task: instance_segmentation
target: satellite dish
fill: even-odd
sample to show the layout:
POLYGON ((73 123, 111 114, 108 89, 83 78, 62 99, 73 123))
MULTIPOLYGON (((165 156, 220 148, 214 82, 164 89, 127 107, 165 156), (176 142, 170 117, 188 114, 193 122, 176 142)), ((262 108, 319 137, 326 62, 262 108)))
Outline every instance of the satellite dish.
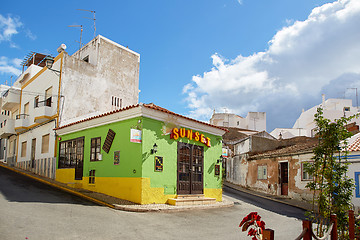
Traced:
POLYGON ((66 45, 65 44, 61 44, 57 49, 57 52, 60 53, 64 51, 65 51, 66 47, 66 45))

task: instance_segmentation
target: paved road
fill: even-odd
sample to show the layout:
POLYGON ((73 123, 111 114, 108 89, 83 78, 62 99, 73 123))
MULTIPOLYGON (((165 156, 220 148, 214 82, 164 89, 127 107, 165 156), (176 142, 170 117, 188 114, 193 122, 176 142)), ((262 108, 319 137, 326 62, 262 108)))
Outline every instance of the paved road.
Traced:
MULTIPOLYGON (((302 209, 285 204, 269 200, 270 199, 263 198, 240 191, 224 186, 223 190, 226 195, 233 197, 233 198, 256 206, 288 217, 291 217, 303 220, 307 219, 306 218, 305 213, 306 211, 302 209)), ((235 204, 237 203, 236 201, 235 204)))
POLYGON ((171 213, 137 213, 120 211, 96 205, 92 203, 37 182, 33 180, 0 167, 0 240, 8 240, 27 239, 31 240, 66 239, 144 239, 223 239, 250 239, 239 229, 238 225, 242 218, 250 212, 257 211, 266 223, 266 227, 274 229, 276 240, 294 239, 301 231, 301 221, 294 218, 283 216, 236 199, 228 198, 239 203, 233 207, 217 209, 199 210, 171 213))

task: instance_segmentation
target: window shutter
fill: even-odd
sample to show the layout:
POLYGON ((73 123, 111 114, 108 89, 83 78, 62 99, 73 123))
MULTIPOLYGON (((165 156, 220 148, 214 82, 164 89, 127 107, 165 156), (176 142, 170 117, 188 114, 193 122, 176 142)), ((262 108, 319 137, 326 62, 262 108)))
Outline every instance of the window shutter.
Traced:
POLYGON ((49 134, 42 136, 42 146, 41 153, 48 153, 49 151, 49 134))
POLYGON ((115 136, 115 132, 112 130, 110 128, 108 132, 102 148, 106 153, 110 153, 109 152, 110 149, 115 136))

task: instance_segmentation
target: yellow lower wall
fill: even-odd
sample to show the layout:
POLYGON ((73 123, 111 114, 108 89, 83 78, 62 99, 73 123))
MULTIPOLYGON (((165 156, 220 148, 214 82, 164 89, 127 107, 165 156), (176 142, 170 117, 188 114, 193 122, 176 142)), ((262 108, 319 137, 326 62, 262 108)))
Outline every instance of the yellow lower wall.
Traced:
MULTIPOLYGON (((89 184, 89 178, 84 176, 82 180, 74 180, 75 174, 75 169, 56 169, 56 181, 64 183, 71 187, 87 189, 88 190, 102 193, 122 199, 131 201, 140 204, 150 204, 154 203, 161 204, 167 203, 167 199, 176 197, 176 195, 164 195, 164 188, 155 188, 150 186, 150 178, 137 178, 103 177, 95 177, 95 184, 89 184)), ((208 189, 204 188, 204 196, 214 198, 218 201, 222 201, 222 189, 208 189)))
POLYGON ((212 189, 204 188, 204 195, 205 197, 214 198, 217 200, 215 201, 222 201, 222 189, 212 189))

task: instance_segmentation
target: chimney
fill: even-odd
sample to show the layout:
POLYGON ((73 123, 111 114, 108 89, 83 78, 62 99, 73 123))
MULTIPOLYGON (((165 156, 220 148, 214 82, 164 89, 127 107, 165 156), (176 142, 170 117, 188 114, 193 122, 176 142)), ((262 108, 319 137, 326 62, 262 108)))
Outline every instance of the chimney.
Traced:
POLYGON ((324 109, 325 105, 325 94, 322 94, 322 106, 324 109))

